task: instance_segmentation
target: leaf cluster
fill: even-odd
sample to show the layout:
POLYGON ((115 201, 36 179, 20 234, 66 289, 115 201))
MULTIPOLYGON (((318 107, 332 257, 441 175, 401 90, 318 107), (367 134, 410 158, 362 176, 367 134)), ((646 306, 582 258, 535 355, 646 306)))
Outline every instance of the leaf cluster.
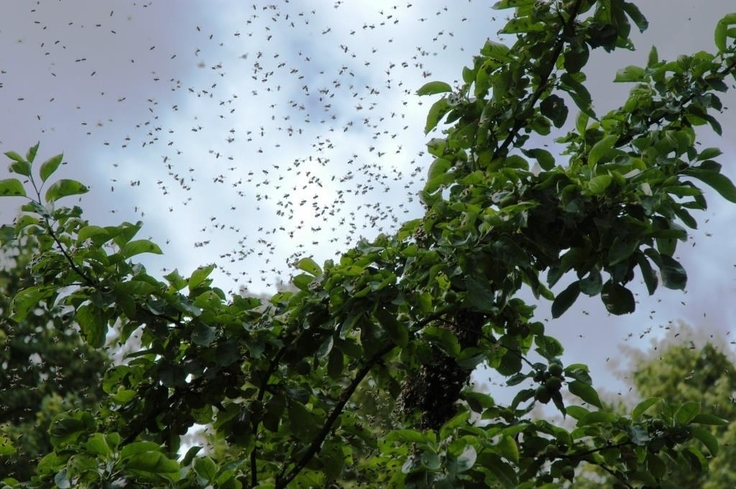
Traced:
POLYGON ((736 189, 721 171, 716 148, 696 149, 694 127, 707 124, 719 131, 713 112, 723 108, 718 96, 736 65, 736 50, 718 25, 716 54, 699 53, 666 63, 653 50, 647 67, 622 69, 616 81, 635 84, 623 107, 597 117, 582 72, 591 50, 629 48, 631 23, 643 31, 647 22, 633 3, 620 0, 502 0, 495 7, 516 10, 501 34, 516 40, 511 46, 489 40, 463 74, 463 85, 455 89, 440 81, 421 87, 420 94, 448 93, 430 108, 425 130, 449 126, 427 146, 433 158, 421 197, 427 209, 423 218, 406 222, 397 233, 368 240, 321 266, 308 258, 295 263, 294 290, 277 293, 268 301, 227 295, 212 284, 212 264, 183 277, 177 270, 159 280, 131 259, 141 253, 161 253, 155 243, 135 238, 143 223, 101 227, 84 221, 80 207, 55 207, 58 199, 87 191, 80 182, 60 179, 41 192, 62 158, 52 157, 33 174, 34 146, 25 158, 10 152, 11 171, 25 178, 0 180, 0 195, 25 196, 27 186, 35 191, 8 235, 36 235, 43 246, 32 268, 34 283, 14 296, 12 319, 22 322, 38 305, 61 304, 71 309, 89 345, 103 347, 110 327, 117 328, 122 343, 139 334, 141 347, 107 372, 102 385, 107 397, 95 415, 79 410, 59 416, 50 429, 55 450, 41 461, 31 487, 114 487, 126 484, 181 487, 326 487, 347 479, 385 487, 539 487, 574 478, 580 464, 600 466, 627 487, 665 484, 664 458, 706 472, 709 462, 694 438, 713 456, 718 446, 700 425, 725 423, 691 402, 645 401, 628 416, 604 410, 585 364, 562 365, 563 346, 534 319, 534 308, 517 297, 524 286, 551 303, 552 316, 560 317, 581 294, 600 297, 610 314, 629 314, 636 306, 630 285, 638 272, 652 294, 659 286, 684 290, 688 275, 674 256, 677 245, 697 223, 690 212, 707 208, 700 181, 734 202, 736 189), (508 406, 467 386, 472 370, 482 363, 519 389, 508 406), (211 426, 217 442, 227 446, 222 459, 198 455, 199 446, 177 460, 182 438, 195 424, 211 426), (569 430, 530 415, 535 406, 550 402, 576 424, 569 430), (552 140, 565 149, 557 158, 541 142, 567 125, 569 98, 579 112, 572 130, 552 140), (386 402, 358 404, 366 388, 386 402), (553 292, 564 277, 566 289, 553 292))

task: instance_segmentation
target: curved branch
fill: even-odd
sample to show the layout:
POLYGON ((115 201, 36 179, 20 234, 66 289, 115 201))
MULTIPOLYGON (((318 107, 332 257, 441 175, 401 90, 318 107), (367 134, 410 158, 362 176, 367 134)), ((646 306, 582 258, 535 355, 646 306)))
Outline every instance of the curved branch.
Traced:
MULTIPOLYGON (((560 36, 553 50, 549 64, 545 71, 540 77, 540 81, 536 89, 529 100, 526 110, 533 108, 547 88, 547 84, 565 44, 564 37, 560 36)), ((507 150, 527 121, 525 118, 517 119, 513 127, 504 141, 495 153, 494 156, 504 152, 507 150)), ((582 4, 582 0, 577 0, 570 11, 568 20, 562 25, 561 34, 568 31, 575 20, 582 4)))
POLYGON ((284 489, 304 468, 308 463, 319 451, 324 441, 335 423, 341 414, 345 406, 359 385, 370 371, 382 358, 396 347, 395 343, 390 343, 381 349, 367 362, 360 368, 351 382, 342 392, 337 403, 327 418, 324 425, 312 441, 309 447, 301 458, 286 475, 277 479, 275 489, 284 489))

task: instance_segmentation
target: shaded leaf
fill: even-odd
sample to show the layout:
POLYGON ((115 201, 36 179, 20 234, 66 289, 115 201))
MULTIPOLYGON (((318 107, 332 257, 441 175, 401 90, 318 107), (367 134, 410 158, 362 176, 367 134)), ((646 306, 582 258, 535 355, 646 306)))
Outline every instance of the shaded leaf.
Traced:
POLYGON ((619 284, 614 283, 610 280, 604 284, 601 295, 601 298, 608 312, 612 314, 619 315, 631 313, 635 311, 635 300, 633 295, 629 289, 619 284))
POLYGON ((645 400, 639 403, 633 410, 631 416, 633 420, 638 420, 644 412, 645 412, 650 408, 659 402, 661 399, 657 397, 653 397, 645 400))
POLYGON ((696 168, 689 168, 683 171, 683 173, 689 176, 699 179, 714 189, 723 197, 731 202, 736 203, 736 187, 730 179, 717 171, 713 171, 696 168))
POLYGON ((552 318, 558 318, 575 302, 578 297, 580 292, 579 281, 575 281, 569 285, 566 289, 556 296, 551 307, 552 318))
POLYGON ((680 263, 671 257, 664 254, 660 256, 661 263, 660 272, 662 279, 662 285, 670 289, 679 290, 684 290, 687 283, 687 275, 685 270, 680 263))
POLYGON ((729 421, 714 415, 706 413, 702 413, 696 415, 691 421, 692 424, 697 424, 712 425, 721 426, 728 425, 729 421))
POLYGON ((695 401, 685 401, 677 410, 675 414, 675 418, 678 423, 683 425, 688 424, 699 414, 700 410, 700 403, 695 401))
POLYGON ((716 456, 719 451, 719 445, 718 441, 714 435, 710 432, 704 429, 697 427, 690 427, 690 431, 693 436, 704 444, 712 456, 716 456))
POLYGON ((375 315, 382 327, 387 333, 393 342, 402 347, 408 345, 409 335, 407 327, 396 319, 394 315, 387 311, 383 308, 379 308, 375 313, 375 315))

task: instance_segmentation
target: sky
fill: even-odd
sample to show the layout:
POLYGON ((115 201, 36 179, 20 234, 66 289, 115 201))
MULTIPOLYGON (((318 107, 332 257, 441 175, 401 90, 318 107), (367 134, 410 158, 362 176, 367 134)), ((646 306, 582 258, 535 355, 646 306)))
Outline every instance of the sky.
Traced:
MULTIPOLYGON (((350 248, 360 236, 371 238, 423 213, 416 197, 432 159, 425 153, 424 117, 434 99, 417 97, 414 92, 427 81, 442 80, 457 86, 461 72, 489 36, 495 40, 508 11, 493 11, 489 1, 420 0, 396 2, 368 0, 274 0, 266 2, 172 0, 140 2, 125 0, 4 0, 0 28, 0 152, 22 152, 40 140, 40 159, 64 152, 66 163, 59 176, 78 179, 92 188, 81 200, 87 220, 105 225, 143 220, 141 235, 160 243, 165 255, 145 257, 144 262, 153 274, 177 268, 185 275, 202 264, 217 263, 216 282, 225 290, 271 291, 290 274, 289 264, 298 256, 313 256, 320 262, 350 248)), ((649 298, 641 285, 637 288, 638 312, 624 317, 609 316, 598 299, 582 300, 560 319, 548 322, 548 330, 567 347, 565 362, 590 364, 596 382, 614 394, 626 386, 612 374, 620 365, 620 344, 647 348, 652 339, 668 335, 667 326, 683 319, 704 333, 727 336, 736 317, 736 260, 733 256, 735 208, 713 193, 709 193, 710 209, 698 217, 703 224, 690 241, 680 245, 677 256, 690 273, 687 293, 659 290, 649 298)), ((611 84, 618 67, 645 63, 650 46, 657 45, 661 59, 714 48, 712 32, 718 19, 736 9, 730 0, 667 0, 636 1, 651 23, 647 33, 633 36, 638 51, 609 54, 596 50, 585 70, 598 114, 624 102, 629 86, 611 84)), ((728 110, 721 117, 723 138, 701 130, 703 146, 721 146, 726 174, 736 177, 727 160, 735 152, 736 120, 728 110)), ((19 200, 0 200, 0 223, 10 223, 18 212, 19 200)), ((538 317, 548 319, 549 303, 541 303, 538 317)), ((736 95, 724 95, 725 106, 736 95)))

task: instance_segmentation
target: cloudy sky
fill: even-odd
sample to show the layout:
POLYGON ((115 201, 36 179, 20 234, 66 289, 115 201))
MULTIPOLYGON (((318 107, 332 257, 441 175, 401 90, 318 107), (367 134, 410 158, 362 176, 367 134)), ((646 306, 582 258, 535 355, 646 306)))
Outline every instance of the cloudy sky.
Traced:
MULTIPOLYGON (((304 253, 323 261, 348 248, 361 236, 372 237, 422 213, 415 197, 430 161, 424 150, 423 120, 430 101, 413 95, 427 80, 455 81, 488 36, 495 38, 506 13, 493 11, 488 1, 421 0, 397 2, 369 0, 275 0, 267 2, 168 0, 133 2, 126 0, 4 0, 0 28, 0 151, 23 151, 40 140, 40 159, 64 151, 64 176, 80 179, 93 189, 81 200, 88 219, 98 224, 143 220, 143 235, 160 243, 166 255, 145 259, 151 272, 176 268, 186 274, 201 264, 217 262, 219 286, 228 291, 243 286, 258 293, 273 290, 278 279, 289 277, 288 261, 304 253)), ((647 346, 652 337, 666 335, 666 325, 681 318, 709 333, 726 335, 736 319, 733 244, 736 212, 714 194, 700 231, 677 252, 691 275, 687 294, 659 290, 651 299, 639 289, 639 312, 623 318, 607 316, 599 300, 584 301, 548 327, 568 348, 566 361, 590 363, 596 378, 614 392, 621 387, 610 374, 622 343, 647 346)), ((712 34, 716 21, 734 8, 731 0, 645 0, 637 2, 650 21, 650 30, 634 39, 639 51, 609 55, 597 51, 586 71, 599 114, 622 102, 629 87, 611 85, 617 67, 644 63, 651 44, 657 45, 662 59, 713 48, 712 34)), ((721 147, 728 157, 736 152, 734 115, 726 111, 722 118, 724 133, 722 139, 703 131, 702 144, 721 147)), ((20 202, 0 201, 0 223, 12 222, 20 202)), ((736 176, 726 158, 722 159, 728 175, 736 176)), ((540 316, 546 318, 549 304, 540 305, 540 316)))

